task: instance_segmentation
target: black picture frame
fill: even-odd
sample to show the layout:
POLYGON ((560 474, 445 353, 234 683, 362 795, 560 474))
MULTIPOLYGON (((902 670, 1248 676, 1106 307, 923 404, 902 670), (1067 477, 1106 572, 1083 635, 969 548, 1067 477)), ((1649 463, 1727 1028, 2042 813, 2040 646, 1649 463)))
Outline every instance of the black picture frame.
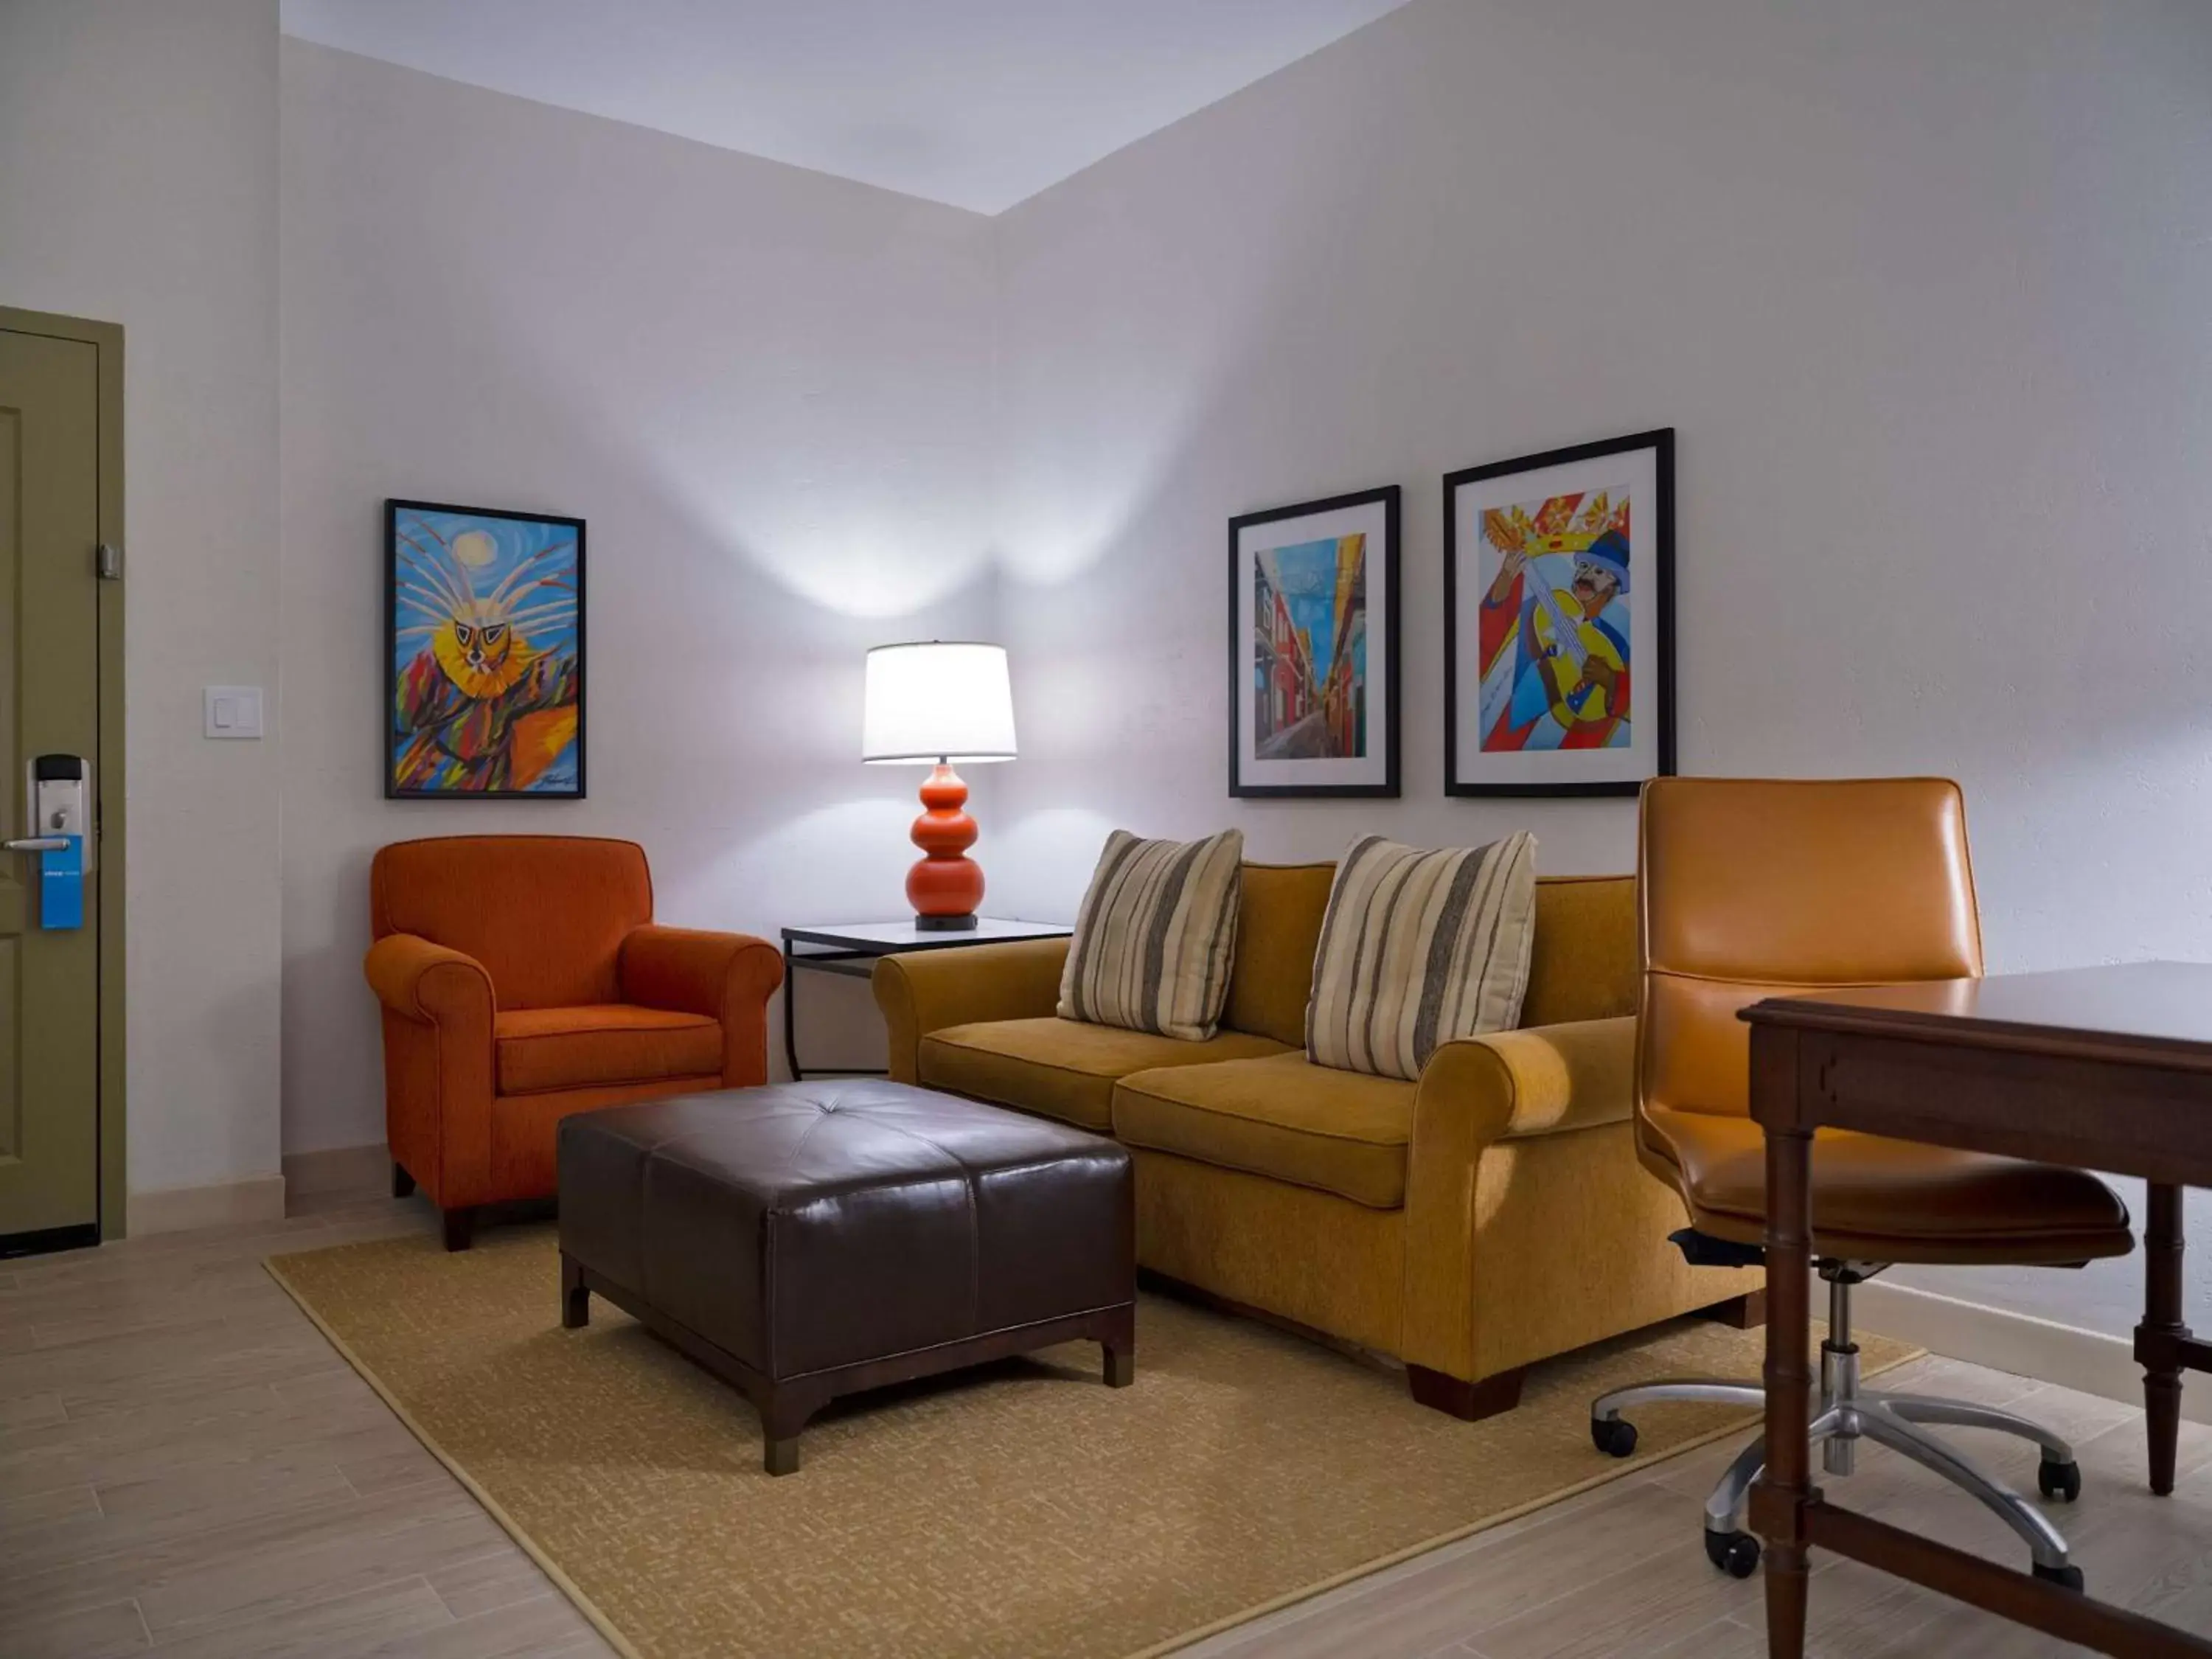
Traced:
MULTIPOLYGON (((380 750, 384 797, 394 800, 489 800, 564 801, 586 799, 588 684, 586 524, 583 519, 555 514, 493 508, 405 498, 387 498, 384 505, 385 643, 380 750), (560 787, 404 787, 398 776, 399 740, 405 730, 398 720, 403 670, 399 647, 404 630, 423 626, 423 608, 416 600, 402 599, 402 514, 472 519, 550 526, 573 538, 574 656, 574 719, 573 782, 560 787)), ((415 547, 404 576, 420 591, 421 549, 415 547)))
POLYGON ((1674 571, 1674 428, 1663 428, 1462 469, 1443 477, 1445 793, 1457 798, 1577 798, 1637 796, 1648 777, 1674 775, 1676 765, 1674 571), (1650 677, 1650 690, 1634 694, 1654 720, 1656 754, 1652 769, 1635 777, 1605 781, 1488 781, 1462 777, 1459 766, 1459 649, 1460 624, 1458 493, 1468 484, 1643 450, 1653 451, 1656 483, 1649 569, 1656 605, 1656 661, 1650 677))
POLYGON ((1394 799, 1401 795, 1400 597, 1401 486, 1390 485, 1240 514, 1228 520, 1228 794, 1237 799, 1394 799), (1382 686, 1383 779, 1375 782, 1330 783, 1259 783, 1246 781, 1240 721, 1241 696, 1253 672, 1253 642, 1242 626, 1241 602, 1248 579, 1242 532, 1265 525, 1373 506, 1382 508, 1381 636, 1383 643, 1382 686))

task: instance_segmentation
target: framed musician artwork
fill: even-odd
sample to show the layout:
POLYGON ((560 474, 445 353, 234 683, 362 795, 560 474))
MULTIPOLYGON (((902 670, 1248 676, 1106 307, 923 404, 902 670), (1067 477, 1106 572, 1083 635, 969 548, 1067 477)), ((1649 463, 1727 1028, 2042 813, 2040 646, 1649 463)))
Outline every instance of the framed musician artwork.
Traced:
POLYGON ((1634 795, 1644 780, 1674 772, 1673 628, 1673 429, 1667 428, 1468 468, 1443 477, 1446 793, 1465 797, 1634 795))

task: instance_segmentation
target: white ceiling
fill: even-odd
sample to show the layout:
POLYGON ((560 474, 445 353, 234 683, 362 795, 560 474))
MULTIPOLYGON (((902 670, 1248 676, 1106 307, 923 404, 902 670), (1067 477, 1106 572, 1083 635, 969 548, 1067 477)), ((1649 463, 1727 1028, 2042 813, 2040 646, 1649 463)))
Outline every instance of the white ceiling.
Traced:
POLYGON ((283 0, 283 27, 289 34, 480 86, 632 123, 988 213, 996 213, 1112 152, 1395 9, 1404 0, 283 0))

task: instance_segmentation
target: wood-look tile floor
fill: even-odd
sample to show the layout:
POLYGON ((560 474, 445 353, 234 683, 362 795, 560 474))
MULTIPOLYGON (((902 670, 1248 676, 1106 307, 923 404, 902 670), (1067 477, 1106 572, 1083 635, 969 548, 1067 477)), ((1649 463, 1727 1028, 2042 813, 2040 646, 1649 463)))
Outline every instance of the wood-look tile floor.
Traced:
MULTIPOLYGON (((282 1222, 131 1241, 95 1251, 0 1263, 0 1659, 120 1656, 422 1656, 423 1659, 605 1655, 605 1643, 382 1405, 261 1270, 264 1255, 431 1225, 421 1201, 335 1198, 282 1222)), ((1650 1659, 1755 1659, 1760 1653, 1759 1584, 1727 1580, 1707 1566, 1698 1537, 1699 1501, 1734 1443, 1680 1457, 1188 1649, 1193 1659, 1546 1659, 1620 1655, 1650 1659)), ((1927 1359, 1887 1380, 1893 1385, 2016 1405, 2076 1439, 2087 1490, 2063 1521, 2099 1595, 2212 1632, 2212 1430, 2185 1425, 2180 1492, 2153 1500, 2143 1486, 2141 1415, 2113 1403, 1947 1360, 1927 1359)), ((2075 1651, 1854 1565, 1829 1561, 1814 1583, 1814 1652, 1837 1659, 2037 1659, 2075 1651)), ((2010 1560, 2008 1535, 1979 1510, 1917 1468, 1870 1449, 1845 1487, 1854 1505, 2010 1560)), ((2032 1480, 2033 1454, 1971 1433, 1959 1438, 2014 1478, 2032 1480)))

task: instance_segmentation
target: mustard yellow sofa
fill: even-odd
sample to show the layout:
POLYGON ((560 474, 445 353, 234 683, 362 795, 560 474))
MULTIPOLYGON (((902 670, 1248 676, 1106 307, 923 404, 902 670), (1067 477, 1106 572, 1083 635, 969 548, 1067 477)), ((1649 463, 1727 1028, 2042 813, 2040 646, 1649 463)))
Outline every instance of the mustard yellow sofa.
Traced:
POLYGON ((1403 1361, 1416 1399, 1470 1419, 1512 1407, 1528 1364, 1699 1308, 1745 1318, 1756 1284, 1741 1270, 1688 1267, 1666 1237, 1683 1224, 1678 1198, 1640 1168, 1632 1128, 1638 963, 1633 878, 1553 878, 1539 881, 1533 965, 1521 1030, 1442 1045, 1416 1083, 1314 1066, 1303 1054, 1304 1009, 1334 865, 1247 866, 1225 1018, 1216 1037, 1193 1043, 1054 1017, 1066 941, 1026 942, 884 957, 874 969, 873 991, 888 1024, 893 1078, 1039 1114, 1117 1137, 1136 1161, 1139 1265, 1218 1298, 1403 1361))

